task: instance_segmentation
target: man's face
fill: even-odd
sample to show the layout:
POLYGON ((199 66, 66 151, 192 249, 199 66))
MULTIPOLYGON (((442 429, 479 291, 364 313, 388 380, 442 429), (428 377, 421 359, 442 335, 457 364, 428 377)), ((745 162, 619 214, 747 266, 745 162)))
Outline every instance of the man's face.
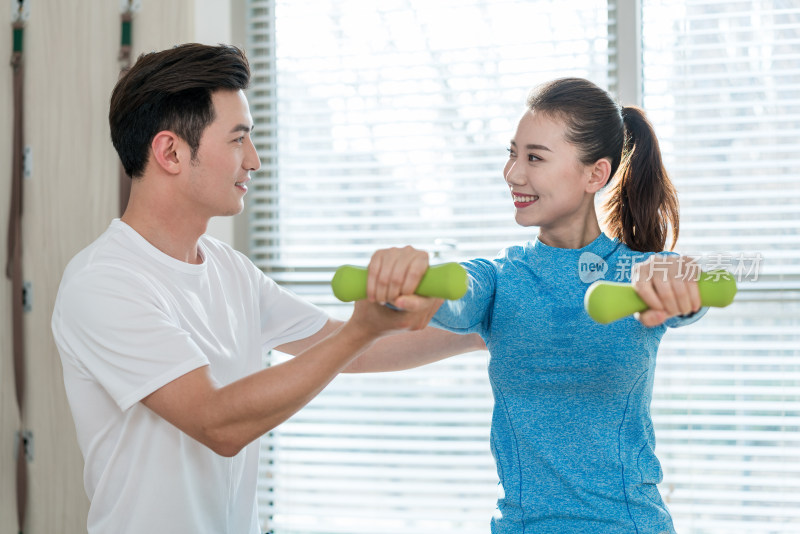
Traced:
POLYGON ((212 93, 212 103, 216 118, 203 132, 195 159, 191 162, 191 166, 187 184, 188 192, 194 199, 195 208, 201 211, 200 215, 209 217, 234 215, 240 213, 244 206, 243 198, 247 191, 247 183, 250 179, 249 173, 260 168, 260 161, 250 135, 253 125, 248 103, 243 91, 222 90, 212 93))

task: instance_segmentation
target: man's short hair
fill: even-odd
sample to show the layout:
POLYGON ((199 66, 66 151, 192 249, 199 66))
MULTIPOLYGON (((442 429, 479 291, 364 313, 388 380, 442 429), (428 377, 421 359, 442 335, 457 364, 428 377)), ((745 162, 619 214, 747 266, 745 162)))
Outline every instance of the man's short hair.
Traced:
POLYGON ((242 50, 230 45, 213 46, 191 43, 176 46, 164 51, 142 54, 131 68, 118 81, 111 95, 109 118, 112 142, 121 160, 126 173, 132 178, 141 177, 144 173, 148 160, 151 142, 159 131, 170 130, 188 143, 191 151, 191 158, 195 158, 203 131, 215 119, 211 96, 213 92, 220 90, 246 90, 250 77, 249 64, 242 50))

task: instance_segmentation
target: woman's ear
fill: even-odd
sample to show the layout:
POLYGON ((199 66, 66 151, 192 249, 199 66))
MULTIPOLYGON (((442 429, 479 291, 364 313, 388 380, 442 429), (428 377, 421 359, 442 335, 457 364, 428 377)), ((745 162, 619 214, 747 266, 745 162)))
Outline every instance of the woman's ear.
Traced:
POLYGON ((603 188, 607 183, 610 178, 610 174, 611 164, 610 160, 606 158, 602 158, 593 164, 587 185, 586 192, 591 193, 595 193, 603 188))
POLYGON ((169 174, 178 174, 180 171, 181 159, 179 156, 179 149, 181 141, 177 135, 170 131, 165 130, 156 134, 151 144, 151 148, 154 161, 163 171, 169 174))

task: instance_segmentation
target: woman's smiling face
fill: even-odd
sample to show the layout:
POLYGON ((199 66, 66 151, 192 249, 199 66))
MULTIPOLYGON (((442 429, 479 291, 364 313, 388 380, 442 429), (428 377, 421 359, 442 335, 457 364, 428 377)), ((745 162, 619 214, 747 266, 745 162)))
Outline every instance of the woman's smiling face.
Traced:
POLYGON ((509 156, 503 174, 510 189, 515 207, 515 219, 522 227, 537 226, 543 231, 553 230, 582 223, 586 215, 587 197, 592 200, 594 195, 585 189, 591 172, 591 166, 584 165, 580 160, 577 148, 565 140, 565 122, 551 115, 529 110, 522 116, 515 134, 510 143, 509 156))

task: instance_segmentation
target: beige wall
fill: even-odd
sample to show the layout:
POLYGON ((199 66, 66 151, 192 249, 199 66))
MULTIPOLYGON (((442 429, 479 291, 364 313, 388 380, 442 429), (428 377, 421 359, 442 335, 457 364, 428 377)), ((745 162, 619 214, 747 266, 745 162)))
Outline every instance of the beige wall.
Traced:
MULTIPOLYGON (((49 321, 61 273, 69 259, 104 230, 112 218, 117 216, 117 159, 109 140, 107 117, 108 98, 118 75, 117 53, 119 45, 120 21, 119 0, 33 0, 25 34, 26 90, 26 144, 33 148, 33 176, 24 183, 24 274, 33 284, 33 310, 25 316, 27 360, 25 427, 34 433, 34 459, 29 465, 29 499, 26 534, 85 532, 88 504, 82 481, 83 465, 63 387, 60 361, 51 336, 49 321)), ((241 13, 241 0, 218 1, 210 0, 141 0, 141 9, 135 16, 133 37, 134 55, 188 41, 231 42, 230 12, 241 13)), ((10 332, 10 283, 3 277, 0 283, 0 511, 0 534, 17 534, 14 481, 13 436, 18 427, 14 390, 10 332)), ((10 185, 11 105, 11 70, 8 65, 11 43, 9 5, 5 2, 0 10, 0 167, 0 233, 4 268, 10 185)), ((234 224, 230 221, 214 221, 213 234, 232 241, 234 224)))

